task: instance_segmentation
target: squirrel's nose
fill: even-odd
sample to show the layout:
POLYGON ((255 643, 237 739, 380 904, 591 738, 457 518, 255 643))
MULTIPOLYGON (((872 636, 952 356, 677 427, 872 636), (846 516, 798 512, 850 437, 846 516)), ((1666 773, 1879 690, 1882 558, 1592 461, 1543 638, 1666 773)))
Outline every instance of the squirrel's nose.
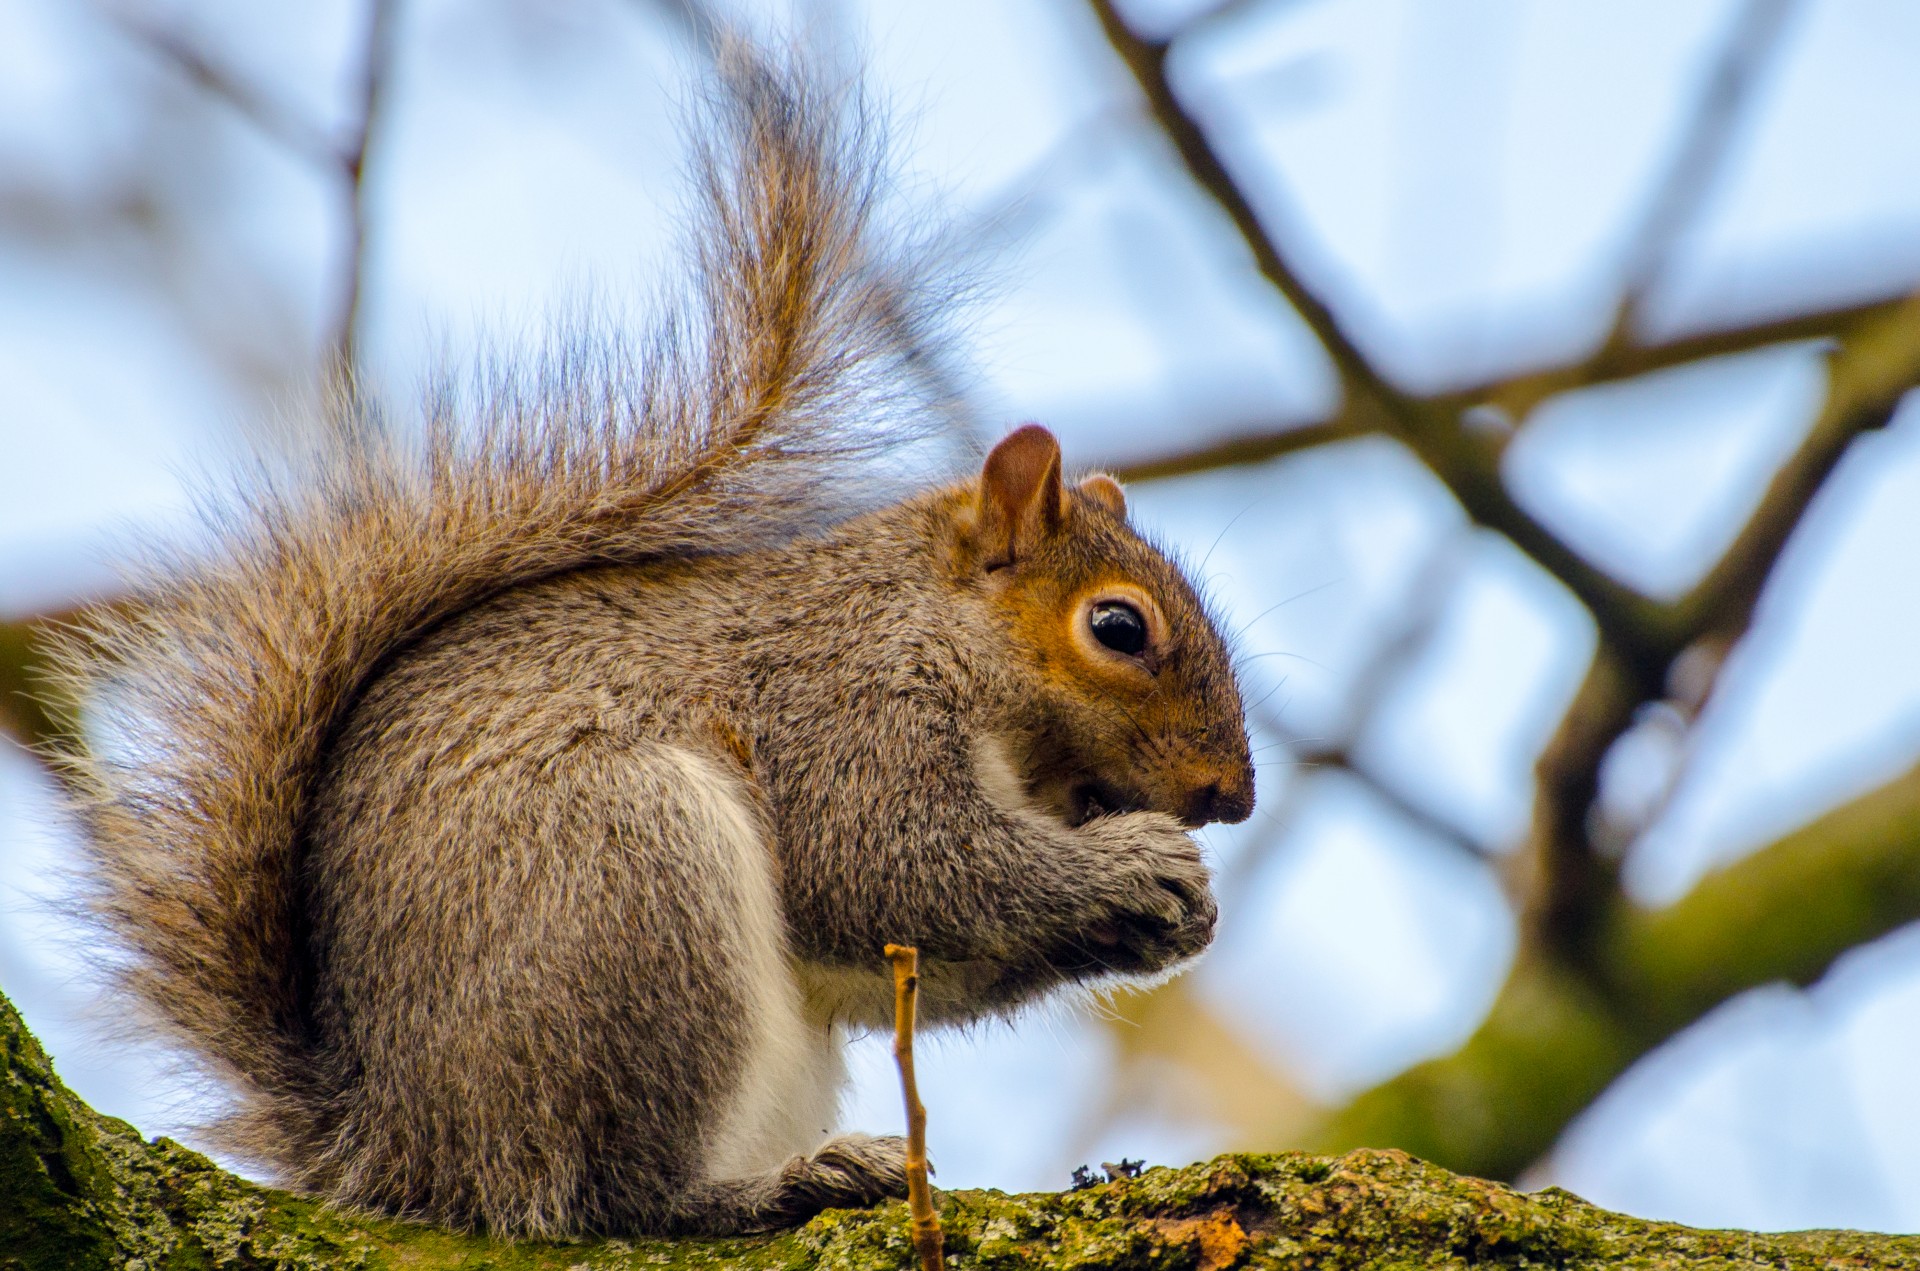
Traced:
POLYGON ((1187 826, 1195 828, 1217 821, 1232 823, 1243 821, 1251 814, 1254 800, 1251 771, 1239 774, 1225 782, 1213 782, 1193 792, 1189 799, 1182 819, 1187 826))

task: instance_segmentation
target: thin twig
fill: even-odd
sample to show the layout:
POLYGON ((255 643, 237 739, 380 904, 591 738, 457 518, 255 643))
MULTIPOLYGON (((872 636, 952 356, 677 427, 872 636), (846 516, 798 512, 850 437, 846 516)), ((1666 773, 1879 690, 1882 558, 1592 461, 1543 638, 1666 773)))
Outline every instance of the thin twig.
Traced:
POLYGON ((892 966, 895 991, 896 1025, 894 1052, 900 1073, 907 1116, 907 1184, 914 1245, 920 1254, 923 1271, 942 1271, 944 1266, 943 1233, 930 1194, 925 1137, 926 1111, 918 1095, 913 1063, 913 1040, 917 991, 917 947, 888 944, 883 949, 892 966))
POLYGON ((347 239, 342 270, 343 283, 328 348, 335 370, 350 376, 357 368, 368 258, 366 248, 370 218, 368 187, 365 179, 369 149, 379 121, 394 58, 399 0, 370 0, 357 96, 358 114, 339 159, 348 187, 347 239))
POLYGON ((1666 270, 1673 247, 1722 177, 1733 133, 1747 113, 1753 91, 1777 48, 1797 0, 1750 0, 1732 22, 1732 30, 1705 82, 1697 110, 1656 186, 1637 227, 1630 235, 1622 267, 1621 293, 1613 326, 1602 347, 1600 358, 1631 343, 1632 331, 1642 317, 1647 296, 1666 270))
POLYGON ((337 175, 345 185, 348 209, 340 295, 326 341, 330 372, 351 372, 356 365, 358 336, 367 265, 366 244, 370 214, 365 173, 395 52, 399 0, 371 0, 356 96, 358 111, 343 142, 336 143, 322 130, 239 77, 218 66, 182 35, 130 14, 116 11, 113 18, 132 36, 170 62, 191 81, 226 104, 270 138, 315 165, 337 175))
POLYGON ((1448 400, 1464 404, 1486 404, 1497 408, 1514 420, 1522 420, 1544 399, 1570 390, 1639 377, 1667 369, 1800 340, 1845 340, 1850 332, 1898 308, 1906 301, 1905 293, 1828 309, 1771 317, 1692 332, 1655 344, 1627 344, 1587 360, 1512 376, 1501 381, 1480 383, 1447 394, 1448 400))
MULTIPOLYGON (((1415 570, 1408 598, 1371 646, 1353 675, 1339 719, 1327 737, 1311 738, 1286 725, 1272 705, 1256 704, 1248 712, 1255 729, 1284 743, 1292 762, 1301 769, 1337 769, 1350 774, 1416 828, 1474 858, 1485 859, 1490 851, 1467 831, 1424 804, 1356 754, 1359 743, 1379 713, 1403 669, 1430 642, 1443 616, 1445 604, 1455 594, 1470 540, 1465 534, 1450 534, 1434 545, 1415 570)), ((1241 870, 1251 866, 1254 853, 1244 853, 1235 863, 1241 870)))
POLYGON ((1741 532, 1706 576, 1673 606, 1676 629, 1687 642, 1711 634, 1730 640, 1748 627, 1758 597, 1794 530, 1855 438, 1886 425, 1911 387, 1920 383, 1920 291, 1871 318, 1861 320, 1827 360, 1828 388, 1825 403, 1793 455, 1779 467, 1741 532))
POLYGON ((1489 859, 1491 852, 1467 831, 1398 787, 1392 779, 1357 757, 1349 746, 1303 746, 1291 752, 1296 767, 1316 772, 1339 771, 1361 783, 1370 793, 1412 829, 1446 845, 1467 858, 1480 861, 1489 859))
POLYGON ((1161 479, 1268 461, 1292 453, 1367 435, 1345 411, 1327 420, 1208 443, 1204 446, 1174 451, 1112 468, 1112 475, 1124 482, 1161 479))
POLYGON ((269 94, 214 63, 203 52, 178 33, 118 7, 108 9, 109 18, 134 39, 169 62, 189 80, 224 103, 268 137, 315 164, 331 167, 341 163, 341 152, 325 132, 272 98, 269 94))

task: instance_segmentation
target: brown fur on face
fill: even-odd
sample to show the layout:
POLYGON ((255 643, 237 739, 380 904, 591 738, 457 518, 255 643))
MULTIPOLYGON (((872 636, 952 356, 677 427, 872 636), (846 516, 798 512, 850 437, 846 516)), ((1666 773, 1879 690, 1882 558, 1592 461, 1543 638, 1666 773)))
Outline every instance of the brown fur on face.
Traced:
POLYGON ((1014 727, 1022 745, 1017 759, 1031 795, 1073 826, 1103 813, 1149 810, 1167 813, 1189 826, 1245 820, 1253 803, 1253 773, 1239 694, 1226 646, 1182 571, 1127 525, 1123 493, 1112 478, 1097 474, 1070 488, 1061 482, 1059 447, 1045 430, 1030 425, 1013 434, 989 457, 961 532, 968 547, 957 554, 958 569, 985 574, 987 596, 1022 670, 1025 691, 1014 727), (1105 600, 1128 605, 1145 620, 1150 640, 1137 657, 1104 648, 1088 627, 1091 608, 1105 600))

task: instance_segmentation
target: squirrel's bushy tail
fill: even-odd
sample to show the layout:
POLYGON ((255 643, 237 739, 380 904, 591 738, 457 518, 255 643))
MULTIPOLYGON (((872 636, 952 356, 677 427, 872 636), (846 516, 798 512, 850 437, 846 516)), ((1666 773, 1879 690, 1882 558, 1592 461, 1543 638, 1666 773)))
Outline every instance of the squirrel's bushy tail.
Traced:
POLYGON ((640 348, 592 331, 550 350, 533 373, 499 369, 479 392, 443 394, 420 441, 390 440, 355 392, 340 393, 315 462, 257 485, 213 523, 213 545, 151 567, 129 601, 92 617, 65 642, 62 693, 87 703, 91 745, 63 756, 77 796, 102 928, 129 952, 125 977, 136 996, 239 1090, 240 1109, 223 1140, 299 1179, 336 1092, 321 1088, 313 1053, 300 899, 303 819, 330 739, 379 668, 439 622, 505 588, 580 567, 740 549, 805 532, 858 506, 875 469, 863 460, 928 416, 913 384, 942 301, 877 228, 878 172, 871 119, 852 96, 739 48, 725 55, 725 88, 701 129, 693 289, 640 348))

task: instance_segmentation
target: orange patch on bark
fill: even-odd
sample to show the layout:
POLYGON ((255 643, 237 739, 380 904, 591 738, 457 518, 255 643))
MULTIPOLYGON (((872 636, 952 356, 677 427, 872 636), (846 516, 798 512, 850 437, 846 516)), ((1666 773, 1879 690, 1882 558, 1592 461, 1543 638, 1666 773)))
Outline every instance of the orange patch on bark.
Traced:
POLYGON ((1201 1256, 1196 1271, 1222 1271, 1236 1262, 1249 1243, 1249 1238, 1231 1214, 1220 1212, 1195 1218, 1161 1222, 1157 1224, 1165 1237, 1172 1242, 1197 1244, 1201 1256))

